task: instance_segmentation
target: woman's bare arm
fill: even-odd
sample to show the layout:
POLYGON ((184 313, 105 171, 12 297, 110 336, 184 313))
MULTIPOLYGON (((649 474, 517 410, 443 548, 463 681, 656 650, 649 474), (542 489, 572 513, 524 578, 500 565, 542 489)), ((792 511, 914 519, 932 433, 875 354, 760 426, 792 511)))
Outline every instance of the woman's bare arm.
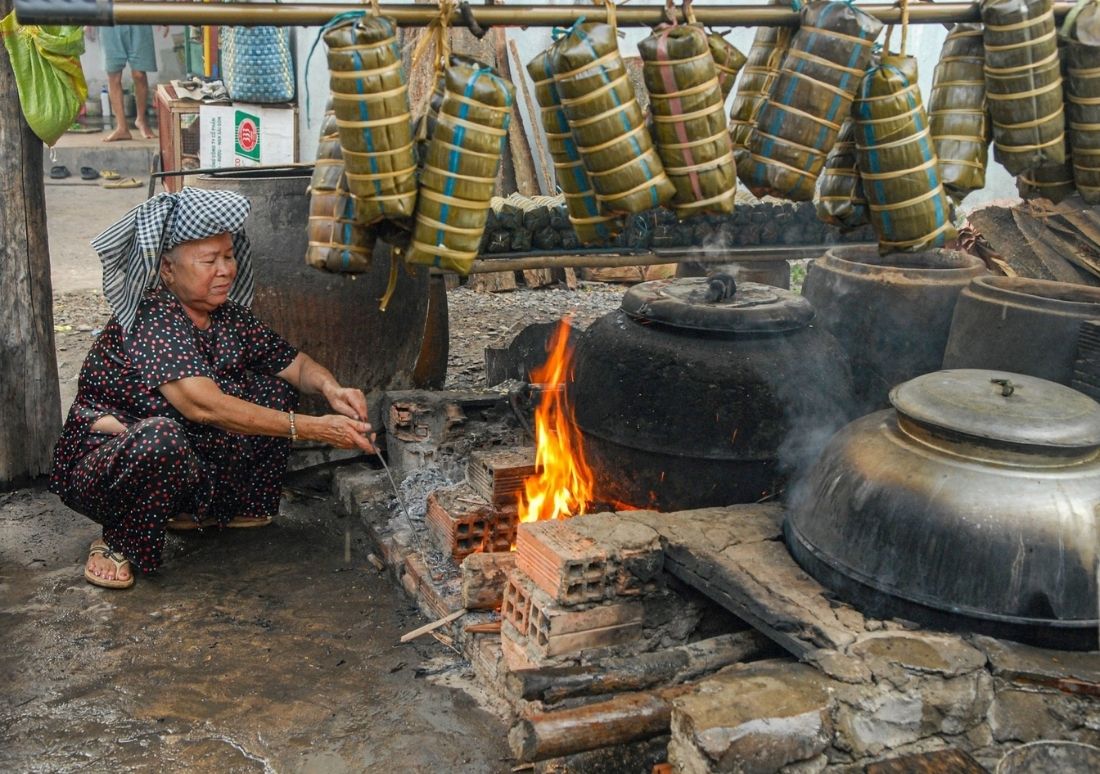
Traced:
POLYGON ((301 392, 305 394, 321 394, 326 400, 335 412, 355 419, 365 420, 367 416, 367 408, 364 394, 359 389, 342 387, 337 381, 330 371, 306 354, 299 352, 290 365, 285 369, 277 374, 301 392))

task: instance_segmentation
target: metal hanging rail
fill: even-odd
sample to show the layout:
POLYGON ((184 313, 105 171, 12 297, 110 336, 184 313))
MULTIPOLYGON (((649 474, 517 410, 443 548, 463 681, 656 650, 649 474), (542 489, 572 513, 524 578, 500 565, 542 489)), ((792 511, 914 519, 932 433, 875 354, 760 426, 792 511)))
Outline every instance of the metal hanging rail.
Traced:
MULTIPOLYGON (((116 24, 279 26, 321 26, 337 15, 367 7, 341 4, 146 2, 101 0, 14 0, 17 17, 21 24, 79 24, 93 26, 112 26, 116 24)), ((470 5, 468 15, 480 26, 524 26, 536 27, 569 26, 583 17, 590 21, 606 21, 606 9, 601 5, 548 6, 543 5, 470 5)), ((796 26, 799 18, 797 11, 777 6, 694 5, 694 13, 701 24, 722 27, 796 26)), ((978 3, 919 3, 909 7, 909 22, 915 24, 975 22, 980 20, 978 3)), ((424 26, 438 18, 438 9, 430 4, 381 5, 381 12, 402 27, 424 26)), ((615 10, 619 27, 655 26, 665 21, 664 6, 624 6, 615 10)), ((901 23, 901 8, 892 4, 860 4, 859 8, 888 24, 901 23)), ((1062 2, 1055 5, 1055 16, 1064 17, 1075 4, 1062 2)), ((466 26, 466 20, 457 9, 451 19, 452 26, 466 26)))

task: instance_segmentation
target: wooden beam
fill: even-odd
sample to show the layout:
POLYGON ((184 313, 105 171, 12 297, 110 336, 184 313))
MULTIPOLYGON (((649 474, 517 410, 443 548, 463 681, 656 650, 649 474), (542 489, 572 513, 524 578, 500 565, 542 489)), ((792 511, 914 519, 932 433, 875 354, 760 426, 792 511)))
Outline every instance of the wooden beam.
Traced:
MULTIPOLYGON (((5 374, 0 381, 0 490, 15 486, 49 471, 51 451, 60 429, 61 411, 53 328, 52 295, 43 172, 43 144, 24 121, 7 48, 0 46, 0 164, 4 168, 0 178, 0 296, 3 300, 0 311, 0 358, 5 374)), ((6 16, 12 8, 12 0, 0 0, 0 17, 6 16)))

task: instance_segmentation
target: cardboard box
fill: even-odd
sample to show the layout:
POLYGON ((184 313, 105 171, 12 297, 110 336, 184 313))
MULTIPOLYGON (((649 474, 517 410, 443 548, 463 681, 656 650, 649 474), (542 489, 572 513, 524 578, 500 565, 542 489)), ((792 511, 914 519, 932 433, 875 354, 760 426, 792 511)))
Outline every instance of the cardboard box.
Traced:
POLYGON ((297 162, 297 109, 292 106, 272 106, 237 103, 230 105, 202 105, 200 109, 200 163, 202 168, 216 168, 287 164, 297 162))

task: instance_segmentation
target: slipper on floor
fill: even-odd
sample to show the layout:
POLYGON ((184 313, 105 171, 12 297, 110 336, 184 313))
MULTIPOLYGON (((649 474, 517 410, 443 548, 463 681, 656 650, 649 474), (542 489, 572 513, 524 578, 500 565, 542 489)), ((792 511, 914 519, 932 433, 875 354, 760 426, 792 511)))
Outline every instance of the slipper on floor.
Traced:
POLYGON ((165 525, 166 530, 179 532, 192 531, 206 528, 216 526, 217 522, 213 519, 207 519, 200 522, 196 521, 186 514, 181 514, 177 517, 168 519, 165 525))
POLYGON ((89 181, 94 180, 100 177, 99 172, 93 168, 86 166, 80 168, 80 173, 81 179, 89 181))
POLYGON ((243 529, 261 527, 272 524, 272 518, 267 516, 235 516, 227 523, 226 527, 232 529, 243 529))
POLYGON ((89 559, 95 556, 102 556, 112 562, 115 567, 116 579, 107 579, 95 575, 86 564, 83 577, 91 584, 105 588, 116 589, 130 588, 134 585, 135 579, 130 563, 125 557, 113 551, 101 540, 96 540, 91 545, 89 553, 89 559), (118 580, 117 576, 120 570, 124 566, 130 569, 130 577, 125 580, 118 580))
POLYGON ((106 183, 101 187, 108 189, 124 189, 141 187, 144 184, 133 177, 115 180, 106 183))
POLYGON ((64 179, 70 177, 71 173, 66 166, 58 165, 51 168, 49 172, 49 177, 52 179, 64 179))
POLYGON ((115 170, 107 169, 103 169, 100 174, 103 179, 108 180, 116 180, 120 178, 120 174, 115 170))

